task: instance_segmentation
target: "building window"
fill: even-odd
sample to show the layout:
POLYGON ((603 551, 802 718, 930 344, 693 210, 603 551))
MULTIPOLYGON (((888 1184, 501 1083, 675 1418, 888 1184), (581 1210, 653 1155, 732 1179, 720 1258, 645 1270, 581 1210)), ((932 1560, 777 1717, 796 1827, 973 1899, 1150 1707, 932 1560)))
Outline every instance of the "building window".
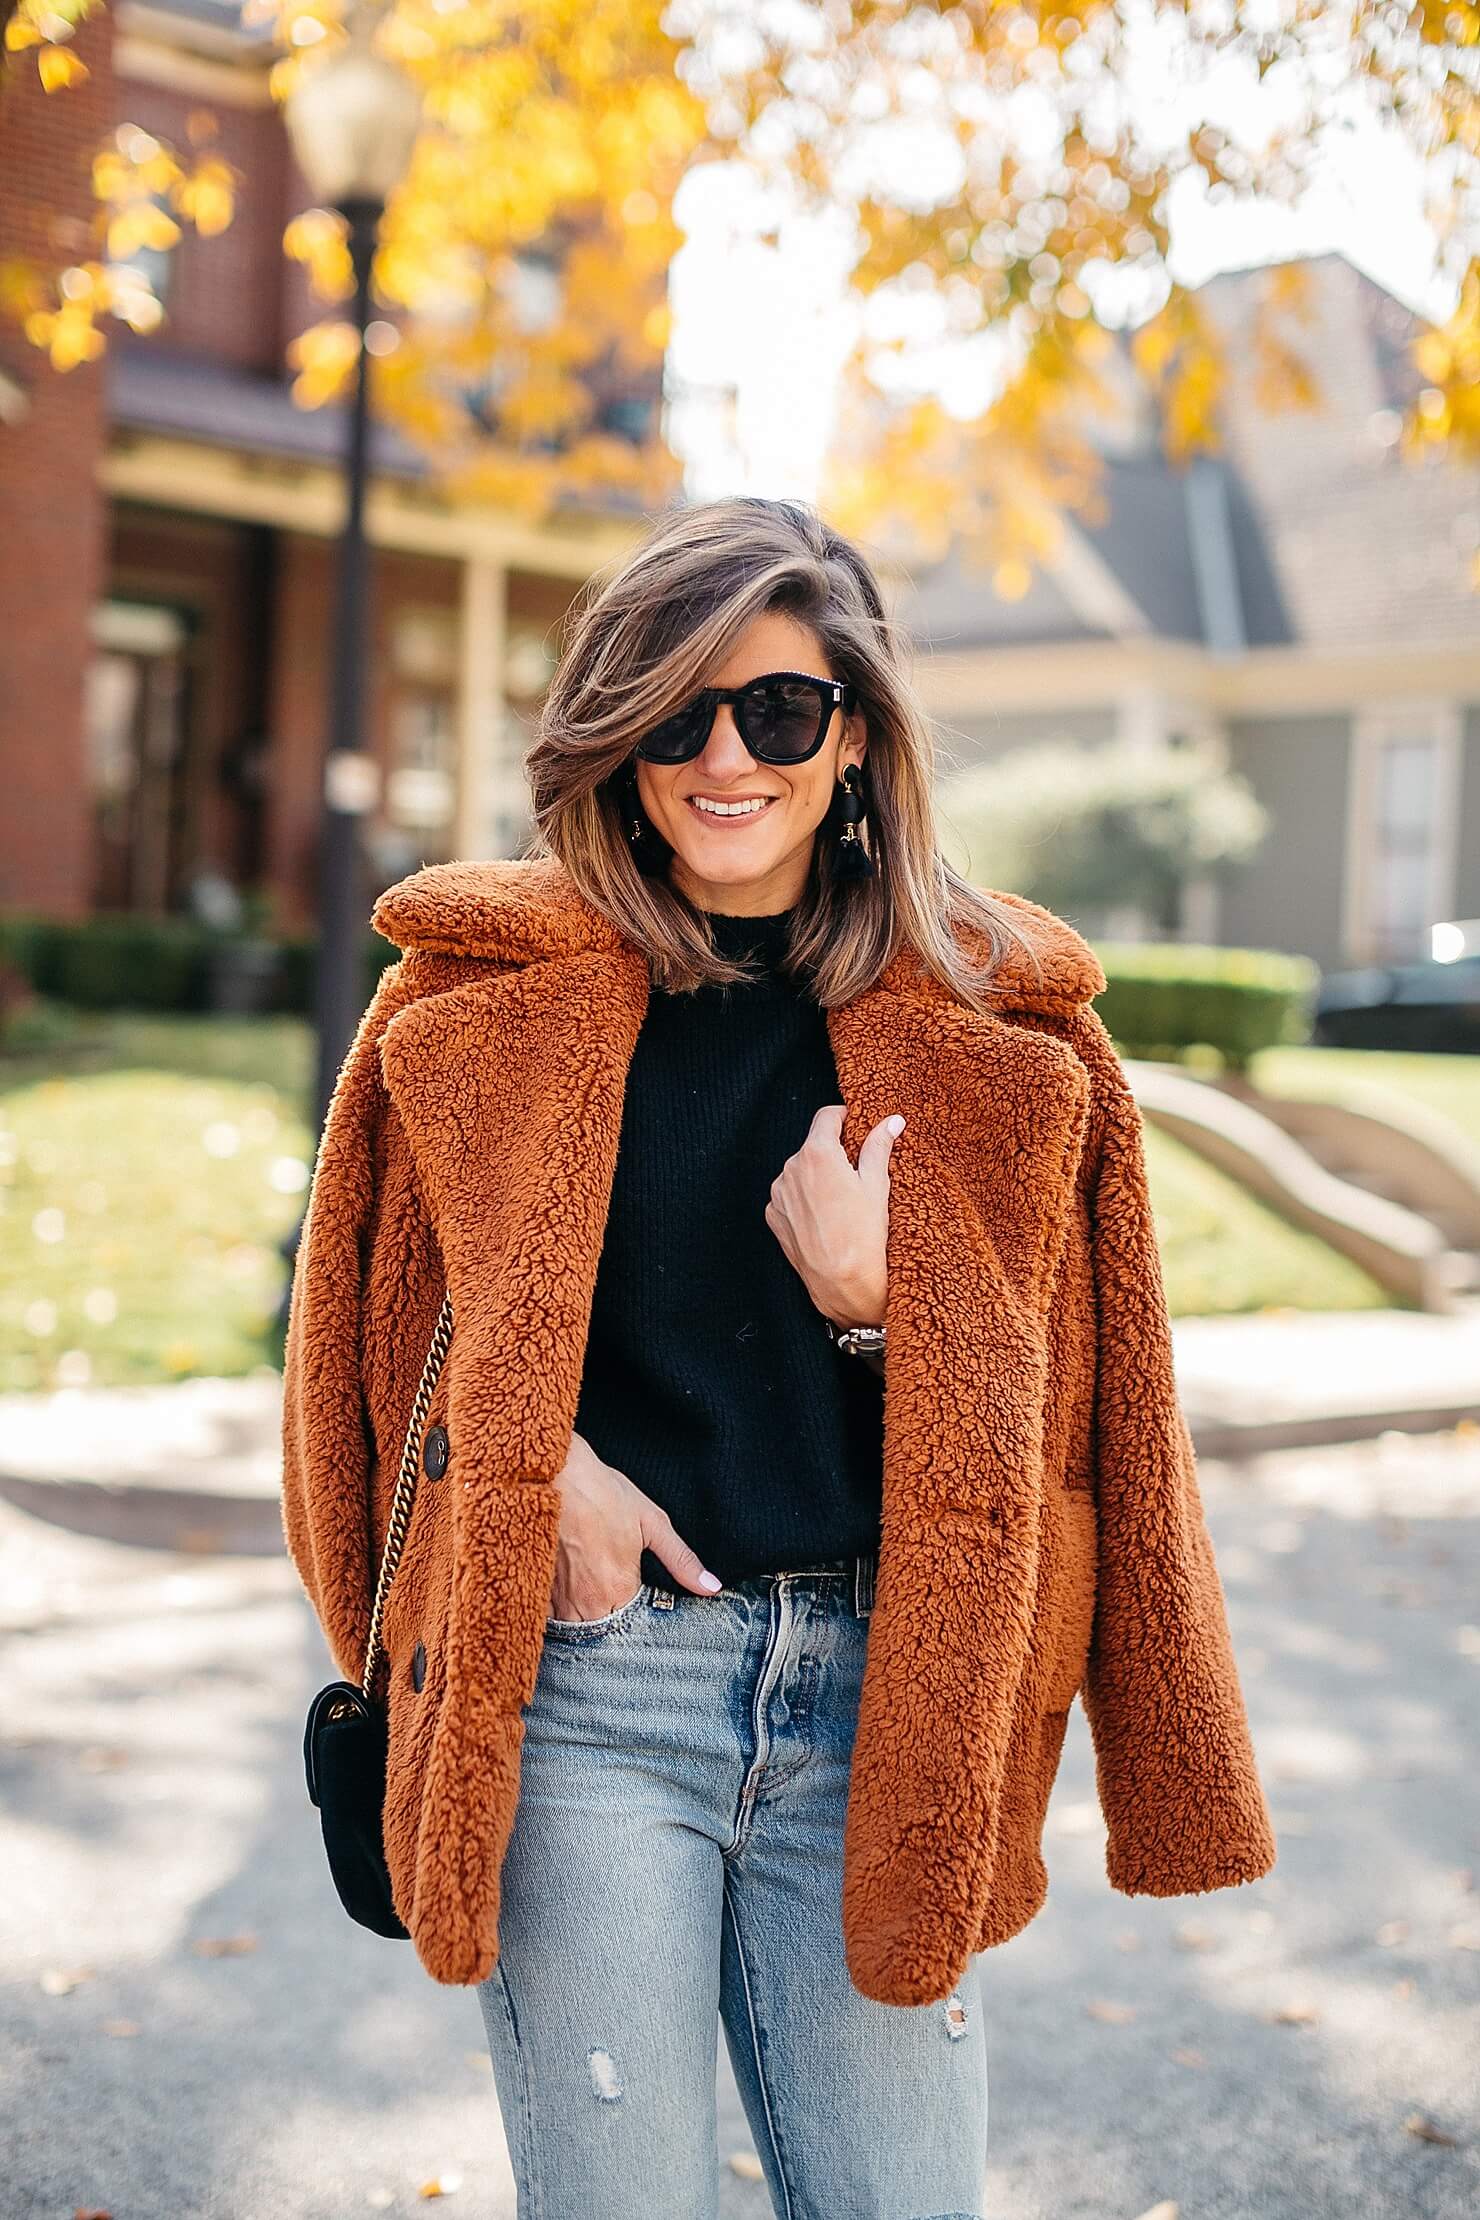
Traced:
POLYGON ((453 697, 439 690, 403 687, 398 690, 392 710, 392 764, 387 784, 386 814, 395 826, 445 848, 451 838, 456 804, 456 743, 453 697))
POLYGON ((1459 721, 1454 704, 1418 703, 1370 710, 1360 716, 1356 726, 1353 829, 1354 835, 1348 878, 1348 943, 1355 959, 1366 962, 1401 963, 1428 955, 1430 928, 1449 913, 1454 887, 1459 721))

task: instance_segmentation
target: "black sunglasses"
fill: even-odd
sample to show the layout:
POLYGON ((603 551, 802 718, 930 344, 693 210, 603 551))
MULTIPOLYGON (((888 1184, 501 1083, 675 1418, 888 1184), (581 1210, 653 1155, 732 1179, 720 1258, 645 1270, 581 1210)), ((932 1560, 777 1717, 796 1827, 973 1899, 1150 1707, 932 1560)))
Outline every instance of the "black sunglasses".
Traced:
POLYGON ((705 688, 679 710, 646 733, 634 752, 649 762, 673 765, 693 760, 707 744, 719 703, 731 703, 737 728, 749 751, 761 762, 788 766, 808 760, 821 748, 835 708, 850 712, 857 703, 857 689, 850 684, 785 670, 760 676, 737 688, 705 688))

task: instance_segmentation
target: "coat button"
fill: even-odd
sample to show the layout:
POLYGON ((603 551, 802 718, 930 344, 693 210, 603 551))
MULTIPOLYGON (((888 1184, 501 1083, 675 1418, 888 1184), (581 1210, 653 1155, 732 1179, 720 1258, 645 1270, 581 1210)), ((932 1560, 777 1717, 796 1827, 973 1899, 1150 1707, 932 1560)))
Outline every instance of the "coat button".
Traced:
POLYGON ((434 1425, 427 1432, 424 1439, 423 1454, 424 1469, 429 1478, 438 1479, 444 1474, 447 1466, 449 1450, 448 1434, 444 1426, 434 1425))
POLYGON ((426 1655, 423 1644, 418 1640, 413 1651, 411 1662, 411 1676, 414 1689, 419 1692, 423 1688, 425 1677, 426 1655))

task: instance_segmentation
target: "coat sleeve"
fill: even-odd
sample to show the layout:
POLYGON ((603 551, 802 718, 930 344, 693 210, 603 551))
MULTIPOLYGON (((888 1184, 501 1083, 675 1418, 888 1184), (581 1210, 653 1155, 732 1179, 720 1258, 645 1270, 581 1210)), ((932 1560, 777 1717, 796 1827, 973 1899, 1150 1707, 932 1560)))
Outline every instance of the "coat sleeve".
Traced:
POLYGON ((1148 1190, 1140 1110, 1096 1013, 1092 1014, 1102 1104, 1099 1153, 1090 1188, 1096 1321, 1095 1474, 1099 1552, 1097 1603, 1082 1697, 1094 1744, 1099 1798, 1107 1825, 1107 1873, 1113 1887, 1127 1894, 1175 1895, 1208 1891, 1258 1878, 1276 1861, 1274 1833, 1254 1757, 1221 1588, 1200 1497, 1192 1442, 1174 1382, 1172 1340, 1148 1190))
POLYGON ((405 958, 384 970, 339 1073, 321 1136, 293 1270, 284 1352, 282 1434, 282 1517, 286 1545, 341 1676, 358 1684, 362 1675, 372 1599, 370 1483, 374 1440, 365 1407, 360 1364, 360 1331, 375 1207, 375 1172, 385 1100, 379 1053, 380 1034, 405 994, 405 958))

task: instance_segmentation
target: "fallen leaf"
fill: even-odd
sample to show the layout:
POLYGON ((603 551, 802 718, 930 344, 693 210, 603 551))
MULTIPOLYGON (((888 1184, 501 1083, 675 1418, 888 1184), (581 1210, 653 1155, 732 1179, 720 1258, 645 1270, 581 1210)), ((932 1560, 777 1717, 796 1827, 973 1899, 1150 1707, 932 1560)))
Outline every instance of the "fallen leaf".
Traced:
POLYGON ((380 2186, 368 2192, 365 2201, 370 2208, 380 2210, 388 2209, 395 2203, 395 2192, 388 2187, 380 2186))
POLYGON ((422 2183, 416 2192, 420 2199, 432 2199, 455 2193, 461 2187, 462 2177, 460 2173, 454 2172, 448 2173, 444 2172, 422 2183))
POLYGON ((78 1751, 77 1762, 85 1770, 96 1772, 120 1769, 129 1763, 129 1752, 124 1748, 106 1745, 90 1745, 78 1751))
POLYGON ((1085 2009, 1088 2016, 1109 2024, 1125 2024, 1135 2019, 1135 2008, 1126 2004, 1098 1998, 1087 2003, 1085 2009))
POLYGON ((1406 1940, 1410 1931, 1408 1921, 1401 1919, 1396 1919, 1384 1923, 1376 1932, 1374 1939, 1381 1947, 1392 1947, 1406 1940))
POLYGON ((112 2220, 111 2212, 103 2208, 80 2208, 74 2208, 73 2220, 112 2220))
POLYGON ((1403 1977, 1393 1984, 1392 1994, 1396 1999, 1406 2000, 1414 1993, 1415 1983, 1411 1977, 1403 1977))
POLYGON ((1447 1939, 1453 1948, 1475 1951, 1480 1949, 1480 1924, 1464 1923, 1449 1930, 1447 1939))
POLYGON ((741 2149, 730 2153, 728 2161, 730 2170, 739 2178, 751 2181, 760 2181, 764 2179, 763 2168, 756 2153, 752 2150, 741 2149))
POLYGON ((1312 2004, 1305 2002, 1295 2002, 1276 2009, 1269 2016, 1272 2024, 1309 2025, 1318 2024, 1320 2017, 1319 2010, 1312 2004))
POLYGON ((198 1954, 209 1956, 221 1956, 245 1954, 257 1951, 258 1939, 255 1934, 244 1933, 240 1935, 197 1938, 190 1947, 198 1954))
POLYGON ((1426 2114, 1416 2111, 1407 2116, 1403 2124, 1408 2132, 1421 2140, 1447 2147, 1458 2147, 1458 2139, 1441 2128, 1426 2114))
POLYGON ((94 1977, 94 1969, 84 1966, 75 1968, 52 1968, 44 1970, 39 1979, 39 1985, 45 1994, 56 1996, 67 1994, 75 1987, 94 1977))
POLYGON ((1179 2206, 1175 2201, 1167 2200, 1158 2203, 1139 2216, 1139 2220, 1178 2220, 1179 2206))
POLYGON ((1204 1951, 1217 1947, 1217 1938, 1211 1930, 1194 1922, 1183 1922, 1174 1932, 1173 1940, 1178 1948, 1194 1951, 1204 1951))
POLYGON ((104 2020, 100 2025, 103 2033, 111 2037, 131 2037, 139 2033, 139 2023, 125 2018, 104 2020))
POLYGON ((1192 2048, 1177 2048, 1172 2051, 1171 2056, 1175 2062, 1193 2068, 1201 2068, 1205 2063, 1205 2056, 1199 2051, 1192 2048))

